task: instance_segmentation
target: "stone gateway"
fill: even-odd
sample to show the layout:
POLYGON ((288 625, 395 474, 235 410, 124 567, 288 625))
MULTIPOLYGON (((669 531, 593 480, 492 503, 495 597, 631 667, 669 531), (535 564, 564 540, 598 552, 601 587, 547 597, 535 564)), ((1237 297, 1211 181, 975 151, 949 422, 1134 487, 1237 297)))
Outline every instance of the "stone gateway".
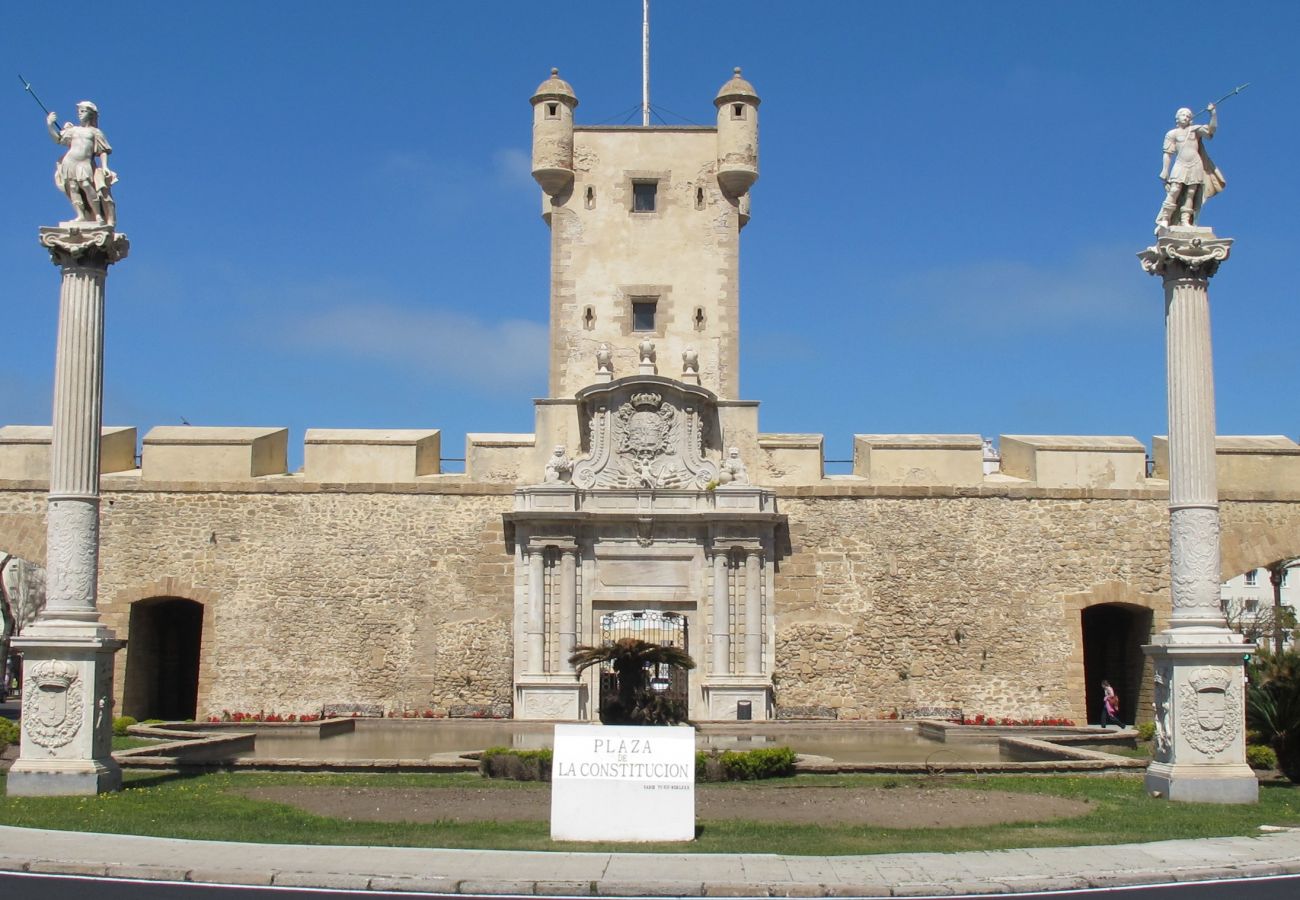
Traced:
MULTIPOLYGON (((195 719, 239 712, 306 714, 345 704, 395 715, 474 716, 589 722, 600 717, 600 671, 576 675, 567 661, 573 647, 628 634, 679 643, 698 663, 690 673, 654 673, 684 697, 691 720, 880 719, 936 708, 1008 719, 1090 718, 1089 691, 1104 677, 1117 689, 1126 721, 1178 702, 1182 717, 1159 720, 1163 744, 1212 752, 1238 681, 1211 660, 1150 662, 1140 648, 1171 623, 1168 445, 1157 437, 1152 468, 1135 437, 1001 435, 1001 462, 986 473, 981 435, 855 434, 851 473, 825 475, 822 435, 762 432, 757 401, 739 396, 740 241, 759 176, 759 95, 738 69, 716 94, 714 126, 578 126, 576 91, 555 72, 532 95, 532 164, 551 250, 549 387, 530 434, 470 433, 464 473, 443 473, 438 423, 421 430, 307 430, 302 471, 287 472, 288 431, 280 428, 156 427, 144 435, 138 463, 135 428, 104 427, 99 439, 98 616, 127 647, 113 657, 89 652, 71 669, 45 667, 37 737, 55 744, 75 727, 96 731, 90 684, 113 673, 113 714, 195 719), (1208 724, 1188 733, 1187 716, 1208 724)), ((1300 551, 1300 446, 1283 437, 1219 437, 1214 449, 1223 579, 1300 551)), ((0 427, 0 549, 39 565, 63 549, 46 543, 51 444, 48 426, 0 427)))

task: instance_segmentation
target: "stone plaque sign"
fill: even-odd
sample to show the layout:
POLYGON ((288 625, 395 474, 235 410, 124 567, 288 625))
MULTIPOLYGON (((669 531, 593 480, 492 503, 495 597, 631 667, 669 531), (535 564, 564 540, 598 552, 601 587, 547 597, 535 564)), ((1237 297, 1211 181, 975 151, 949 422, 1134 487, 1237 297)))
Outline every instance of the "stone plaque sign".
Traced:
POLYGON ((610 841, 690 841, 695 837, 695 730, 689 726, 617 726, 555 725, 552 777, 551 838, 555 840, 610 841))

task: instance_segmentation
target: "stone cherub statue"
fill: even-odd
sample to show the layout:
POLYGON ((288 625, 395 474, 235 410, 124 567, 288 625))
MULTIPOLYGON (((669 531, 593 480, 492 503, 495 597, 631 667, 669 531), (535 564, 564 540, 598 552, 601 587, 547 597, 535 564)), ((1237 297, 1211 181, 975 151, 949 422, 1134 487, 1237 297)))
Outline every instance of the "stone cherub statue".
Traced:
POLYGON ((569 481, 573 467, 573 460, 567 457, 565 445, 556 445, 551 456, 548 460, 545 467, 544 484, 557 484, 569 481))
POLYGON ((597 374, 613 374, 613 355, 611 347, 608 343, 601 343, 596 350, 597 374))
POLYGON ((1185 107, 1176 111, 1175 127, 1166 133, 1163 145, 1163 165, 1159 176, 1166 189, 1166 197, 1156 218, 1157 234, 1161 229, 1179 225, 1190 226, 1195 224, 1204 201, 1224 188, 1226 181, 1221 171, 1211 162, 1204 143, 1213 137, 1217 129, 1217 106, 1212 103, 1207 106, 1211 119, 1207 125, 1194 125, 1192 110, 1185 107))
POLYGON ((65 193, 77 214, 76 223, 116 226, 116 209, 110 188, 119 178, 108 166, 108 158, 113 149, 98 126, 98 109, 92 101, 84 100, 77 104, 78 125, 67 121, 60 129, 56 128, 57 114, 49 111, 46 119, 47 129, 55 142, 69 148, 56 166, 54 178, 56 186, 65 193))
POLYGON ((739 449, 733 446, 728 451, 726 458, 722 460, 719 466, 718 484, 723 485, 731 484, 740 485, 748 484, 749 480, 746 467, 740 458, 739 449))

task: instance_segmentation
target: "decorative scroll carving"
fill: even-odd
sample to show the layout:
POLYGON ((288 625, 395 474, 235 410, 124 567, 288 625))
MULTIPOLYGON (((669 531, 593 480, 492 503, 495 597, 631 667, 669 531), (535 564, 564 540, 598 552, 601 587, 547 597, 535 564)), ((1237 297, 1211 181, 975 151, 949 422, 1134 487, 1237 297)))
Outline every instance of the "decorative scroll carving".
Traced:
POLYGON ((1179 693, 1179 728, 1183 739, 1196 750, 1211 756, 1220 754, 1231 745, 1240 730, 1242 722, 1242 701, 1241 690, 1235 686, 1230 672, 1223 668, 1203 667, 1193 671, 1179 693))
POLYGON ((129 241, 125 235, 106 226, 94 228, 41 227, 39 235, 40 242, 51 253, 51 262, 62 267, 79 266, 95 268, 104 268, 125 258, 129 251, 129 241))
POLYGON ((611 408, 597 403, 587 419, 590 454, 574 463, 571 481, 580 488, 657 489, 699 490, 718 477, 718 463, 704 458, 706 426, 694 397, 665 379, 648 380, 627 379, 611 386, 611 408))
POLYGON ((56 617, 59 611, 93 612, 96 604, 98 545, 98 501, 92 498, 50 500, 48 509, 47 554, 47 594, 46 617, 56 617))
POLYGON ((575 701, 576 697, 572 692, 558 693, 535 693, 529 692, 526 702, 530 718, 560 720, 573 718, 577 713, 575 701))
POLYGON ((1219 555, 1220 539, 1218 510, 1211 508, 1190 507, 1173 510, 1170 523, 1171 559, 1171 572, 1173 603, 1176 609, 1204 609, 1217 613, 1219 609, 1219 574, 1220 564, 1219 555))
POLYGON ((66 745, 74 739, 81 728, 84 703, 84 686, 75 666, 60 660, 47 660, 36 663, 25 675, 27 681, 23 702, 23 730, 35 744, 50 750, 66 745))
POLYGON ((1174 229, 1158 239, 1156 244, 1139 253, 1138 258, 1143 268, 1148 274, 1159 275, 1167 281, 1183 279, 1208 279, 1216 273, 1220 265, 1230 254, 1232 240, 1216 238, 1209 229, 1174 229))

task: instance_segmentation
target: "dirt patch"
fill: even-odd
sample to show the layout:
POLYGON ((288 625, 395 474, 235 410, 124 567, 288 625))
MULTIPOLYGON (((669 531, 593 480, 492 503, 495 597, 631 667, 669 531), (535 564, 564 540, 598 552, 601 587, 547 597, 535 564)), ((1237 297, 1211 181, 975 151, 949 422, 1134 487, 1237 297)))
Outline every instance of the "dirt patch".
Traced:
MULTIPOLYGON (((738 787, 696 786, 696 814, 699 821, 734 820, 902 828, 938 828, 973 827, 1020 822, 1043 822, 1088 814, 1094 807, 1086 801, 997 791, 969 790, 952 787, 875 787, 869 788, 749 786, 738 787)), ((287 804, 317 815, 346 820, 431 822, 440 821, 549 821, 550 787, 511 789, 467 788, 391 788, 267 786, 238 790, 240 795, 253 799, 287 804)))

